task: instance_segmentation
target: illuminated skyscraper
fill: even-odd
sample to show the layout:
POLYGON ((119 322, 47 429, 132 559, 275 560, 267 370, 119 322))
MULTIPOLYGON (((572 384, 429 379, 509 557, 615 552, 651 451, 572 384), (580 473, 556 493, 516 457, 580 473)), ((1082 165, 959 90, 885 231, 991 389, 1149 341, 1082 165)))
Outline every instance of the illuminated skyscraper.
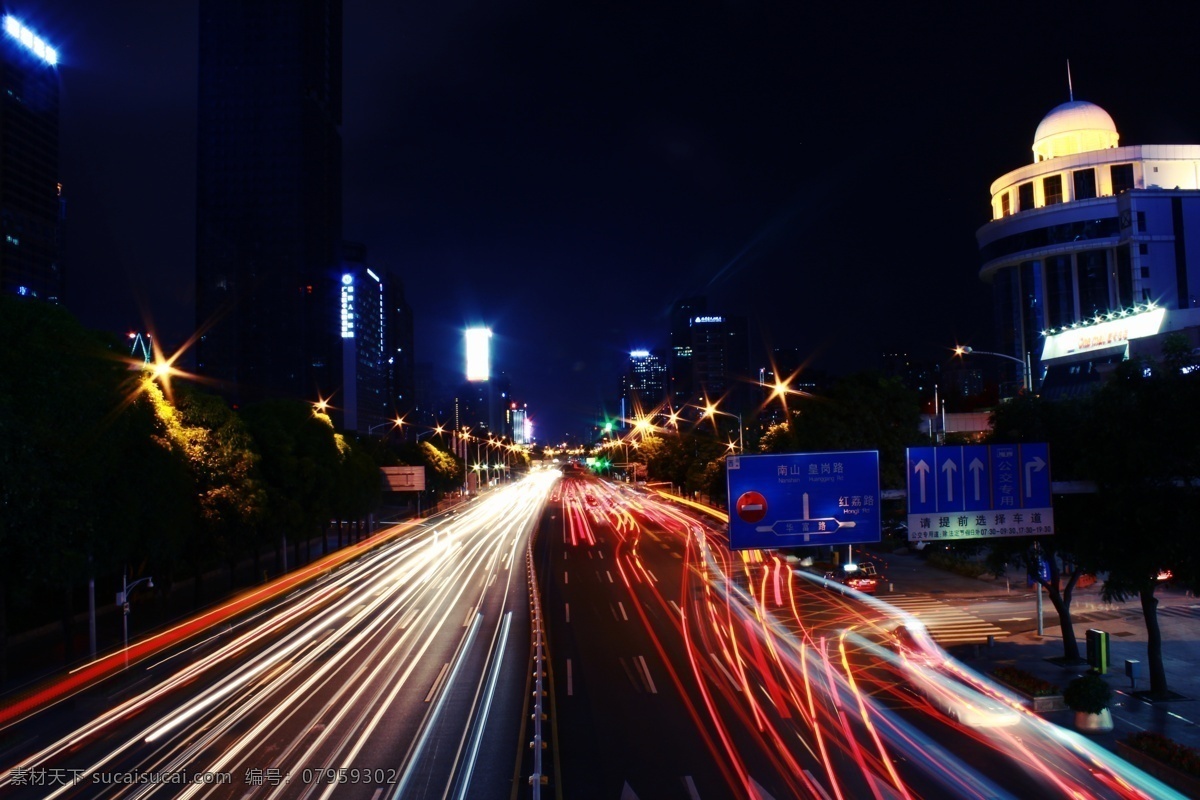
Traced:
POLYGON ((64 270, 61 258, 62 210, 59 177, 59 83, 57 51, 21 19, 6 12, 0 32, 0 190, 0 292, 38 298, 54 303, 62 302, 65 287, 64 270))
POLYGON ((647 350, 635 350, 630 352, 628 368, 625 378, 625 388, 624 395, 626 402, 623 416, 629 418, 640 412, 648 412, 667 399, 667 370, 665 362, 658 353, 647 350))
POLYGON ((336 393, 344 388, 340 326, 341 268, 341 200, 342 8, 340 0, 200 0, 197 210, 197 370, 212 379, 233 402, 269 397, 330 398, 340 407, 336 393))
POLYGON ((405 300, 402 282, 394 275, 381 268, 373 268, 368 264, 365 245, 345 241, 339 303, 343 379, 340 403, 344 429, 367 432, 399 417, 415 423, 410 415, 415 409, 413 394, 413 322, 411 308, 405 300))

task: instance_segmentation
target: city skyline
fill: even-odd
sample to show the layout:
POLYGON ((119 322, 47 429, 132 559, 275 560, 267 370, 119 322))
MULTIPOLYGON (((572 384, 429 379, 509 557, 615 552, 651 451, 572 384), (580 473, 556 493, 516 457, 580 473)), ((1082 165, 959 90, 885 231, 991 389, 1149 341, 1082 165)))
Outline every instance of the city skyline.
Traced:
MULTIPOLYGON (((495 330, 495 361, 529 405, 539 439, 577 429, 604 402, 631 348, 666 346, 670 306, 680 298, 707 294, 722 311, 765 322, 751 348, 801 347, 823 368, 874 368, 885 350, 950 360, 955 343, 988 350, 994 339, 990 291, 981 281, 974 232, 988 220, 988 185, 1026 162, 1037 121, 1067 97, 1066 60, 1071 59, 1075 96, 1106 108, 1129 143, 1200 142, 1198 112, 1173 101, 1197 59, 1178 25, 1144 33, 1102 4, 1086 15, 1020 3, 999 15, 891 9, 872 14, 755 7, 672 8, 658 4, 631 12, 521 4, 485 12, 454 4, 408 10, 349 0, 345 5, 344 230, 404 281, 416 322, 416 358, 459 375, 462 328, 481 323, 495 330), (1151 46, 1162 63, 1125 63, 1117 53, 1151 46)), ((9 6, 58 48, 62 86, 64 195, 68 204, 68 305, 90 326, 120 330, 149 319, 165 343, 181 343, 191 333, 194 302, 196 8, 155 8, 114 16, 76 1, 9 6)))

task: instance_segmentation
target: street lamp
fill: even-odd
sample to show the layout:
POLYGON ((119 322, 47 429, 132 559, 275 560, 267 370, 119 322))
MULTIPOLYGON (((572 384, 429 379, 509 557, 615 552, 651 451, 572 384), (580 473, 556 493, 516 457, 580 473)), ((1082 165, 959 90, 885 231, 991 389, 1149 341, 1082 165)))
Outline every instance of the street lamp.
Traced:
POLYGON ((1032 378, 1028 351, 1024 360, 1007 354, 976 350, 968 346, 956 346, 954 350, 955 354, 961 357, 970 354, 977 354, 988 355, 1006 359, 1021 365, 1022 369, 1023 386, 1027 392, 1032 393, 1032 378))
POLYGON ((118 598, 118 602, 123 606, 123 633, 125 657, 125 664, 128 668, 128 617, 130 612, 129 597, 129 593, 140 584, 146 583, 148 588, 153 588, 153 578, 149 576, 139 579, 131 584, 127 584, 126 579, 126 573, 123 569, 122 578, 122 590, 118 598))
POLYGON ((390 425, 398 428, 402 431, 405 423, 403 417, 398 417, 395 419, 384 422, 368 427, 367 435, 371 435, 376 429, 384 428, 390 425))
POLYGON ((738 413, 720 411, 714 404, 708 401, 703 408, 701 416, 710 416, 719 415, 728 416, 737 419, 738 423, 738 454, 744 453, 743 438, 743 427, 742 416, 738 413))
POLYGON ((432 435, 430 434, 436 433, 440 435, 446 432, 443 426, 439 424, 434 428, 420 433, 415 437, 415 441, 419 442, 422 437, 432 435))

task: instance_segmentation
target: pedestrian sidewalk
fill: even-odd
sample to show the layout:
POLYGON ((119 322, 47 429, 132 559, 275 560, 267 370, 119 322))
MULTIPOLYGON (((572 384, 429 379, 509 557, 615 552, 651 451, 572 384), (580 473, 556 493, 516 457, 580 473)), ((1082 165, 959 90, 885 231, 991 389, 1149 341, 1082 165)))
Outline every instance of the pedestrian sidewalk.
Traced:
MULTIPOLYGON (((1158 616, 1168 688, 1177 696, 1169 701, 1151 702, 1137 695, 1150 689, 1148 676, 1133 682, 1125 676, 1125 661, 1137 661, 1148 672, 1147 633, 1138 600, 1106 605, 1100 597, 1100 583, 1075 591, 1071 611, 1081 658, 1086 656, 1086 631, 1094 628, 1109 633, 1110 666, 1105 676, 1115 693, 1110 708, 1114 723, 1113 732, 1088 736, 1109 750, 1118 751, 1117 742, 1144 730, 1157 732, 1178 743, 1200 751, 1200 639, 1200 598, 1190 597, 1182 589, 1160 589, 1158 616)), ((962 646, 948 651, 960 661, 985 676, 1000 666, 1014 666, 1062 688, 1090 668, 1087 664, 1065 666, 1061 663, 1064 647, 1057 612, 1046 601, 1042 636, 1034 629, 997 639, 992 646, 962 646)), ((924 593, 943 599, 979 599, 1031 595, 1035 592, 1022 581, 967 577, 934 567, 916 554, 873 556, 882 561, 886 578, 877 596, 886 603, 889 592, 924 593)), ((1045 719, 1067 728, 1073 728, 1073 711, 1044 712, 1045 719)))

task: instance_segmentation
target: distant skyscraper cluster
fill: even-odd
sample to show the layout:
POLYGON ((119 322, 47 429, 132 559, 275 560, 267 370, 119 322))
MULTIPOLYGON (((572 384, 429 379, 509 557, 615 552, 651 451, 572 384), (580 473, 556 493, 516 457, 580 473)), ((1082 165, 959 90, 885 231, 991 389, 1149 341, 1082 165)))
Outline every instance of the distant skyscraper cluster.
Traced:
POLYGON ((667 350, 642 349, 631 351, 621 387, 620 417, 627 420, 662 407, 681 409, 702 404, 706 401, 720 401, 740 407, 755 394, 749 391, 752 381, 748 340, 748 320, 744 317, 709 312, 706 297, 691 297, 675 302, 670 317, 669 346, 667 350))
POLYGON ((15 15, 3 13, 0 34, 0 225, 4 239, 0 242, 0 292, 44 300, 53 303, 62 303, 66 289, 65 272, 62 255, 63 205, 59 171, 59 82, 57 50, 15 15))

